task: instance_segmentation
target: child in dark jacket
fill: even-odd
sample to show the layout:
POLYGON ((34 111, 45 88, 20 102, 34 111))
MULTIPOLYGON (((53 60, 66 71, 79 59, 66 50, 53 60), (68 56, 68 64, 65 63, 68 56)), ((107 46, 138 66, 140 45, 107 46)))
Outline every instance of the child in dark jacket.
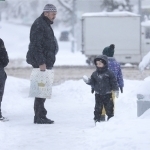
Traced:
POLYGON ((2 116, 1 109, 1 104, 4 91, 5 82, 7 77, 6 73, 5 72, 4 67, 6 67, 9 61, 6 49, 5 48, 4 43, 2 39, 0 39, 0 121, 3 121, 8 120, 6 118, 2 116))
POLYGON ((107 120, 114 116, 113 108, 114 106, 112 99, 112 91, 116 91, 115 92, 116 97, 118 97, 119 91, 118 85, 115 77, 113 73, 109 70, 108 69, 108 63, 107 56, 102 55, 100 56, 99 56, 94 59, 94 63, 96 66, 96 71, 93 72, 90 79, 85 76, 83 76, 83 80, 84 80, 86 84, 91 85, 95 92, 95 103, 94 118, 95 122, 100 122, 100 120, 102 112, 103 106, 105 107, 106 113, 108 117, 107 120))
MULTIPOLYGON (((116 78, 118 85, 120 89, 121 93, 123 93, 124 82, 123 79, 122 71, 120 65, 113 56, 114 56, 115 46, 116 45, 112 44, 109 46, 105 47, 103 51, 103 55, 106 55, 108 58, 108 69, 112 71, 114 74, 116 78)), ((101 117, 101 121, 105 121, 105 115, 106 113, 104 107, 103 108, 101 117)), ((113 96, 113 102, 115 102, 115 97, 113 96)), ((113 95, 113 91, 112 90, 112 95, 113 95)), ((115 103, 113 104, 115 105, 115 103)), ((115 106, 113 107, 115 108, 115 106)))

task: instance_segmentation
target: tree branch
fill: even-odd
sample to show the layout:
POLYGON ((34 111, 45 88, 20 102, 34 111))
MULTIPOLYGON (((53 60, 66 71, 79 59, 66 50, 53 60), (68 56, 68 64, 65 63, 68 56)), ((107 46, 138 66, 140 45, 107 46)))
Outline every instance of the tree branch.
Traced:
POLYGON ((65 7, 71 14, 73 10, 72 9, 68 4, 63 2, 62 0, 58 0, 59 3, 64 7, 65 7))

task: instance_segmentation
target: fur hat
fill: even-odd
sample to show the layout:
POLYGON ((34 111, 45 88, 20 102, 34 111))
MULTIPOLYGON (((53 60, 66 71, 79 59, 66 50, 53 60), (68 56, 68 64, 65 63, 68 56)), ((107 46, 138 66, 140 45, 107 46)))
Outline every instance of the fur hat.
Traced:
POLYGON ((43 12, 57 12, 57 11, 56 7, 52 4, 46 4, 43 10, 43 12))
POLYGON ((103 53, 103 55, 105 55, 109 57, 113 57, 114 53, 114 50, 115 46, 116 45, 112 44, 109 46, 104 48, 103 53))

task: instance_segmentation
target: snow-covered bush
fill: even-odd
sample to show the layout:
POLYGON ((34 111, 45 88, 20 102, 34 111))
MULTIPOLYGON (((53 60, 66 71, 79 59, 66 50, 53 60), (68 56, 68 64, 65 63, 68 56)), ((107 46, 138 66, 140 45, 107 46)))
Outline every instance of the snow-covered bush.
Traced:
POLYGON ((150 52, 148 52, 148 54, 144 56, 142 60, 139 65, 139 68, 142 72, 149 64, 150 66, 150 52))

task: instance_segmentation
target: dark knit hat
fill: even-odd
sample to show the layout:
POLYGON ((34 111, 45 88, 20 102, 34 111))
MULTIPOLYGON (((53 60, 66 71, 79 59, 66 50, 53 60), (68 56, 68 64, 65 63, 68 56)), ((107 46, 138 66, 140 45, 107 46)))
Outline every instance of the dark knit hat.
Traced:
POLYGON ((43 12, 57 12, 57 11, 56 7, 52 4, 46 4, 43 10, 43 12))
POLYGON ((113 57, 114 53, 114 50, 115 46, 116 45, 112 44, 109 46, 104 48, 103 53, 103 55, 105 55, 109 57, 113 57))

